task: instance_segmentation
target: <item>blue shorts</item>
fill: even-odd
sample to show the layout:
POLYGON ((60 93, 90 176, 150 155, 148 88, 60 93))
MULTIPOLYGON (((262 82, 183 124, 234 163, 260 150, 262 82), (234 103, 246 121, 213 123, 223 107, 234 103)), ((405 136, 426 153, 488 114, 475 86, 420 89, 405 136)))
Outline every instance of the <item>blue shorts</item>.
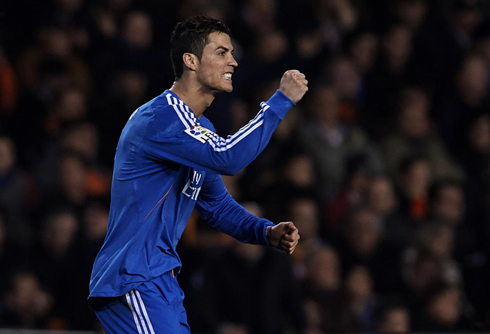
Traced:
POLYGON ((184 294, 172 272, 168 272, 160 277, 148 282, 143 283, 123 296, 112 298, 95 297, 90 298, 90 303, 107 334, 116 333, 139 333, 143 334, 174 333, 190 333, 190 328, 187 322, 187 316, 183 304, 184 294))

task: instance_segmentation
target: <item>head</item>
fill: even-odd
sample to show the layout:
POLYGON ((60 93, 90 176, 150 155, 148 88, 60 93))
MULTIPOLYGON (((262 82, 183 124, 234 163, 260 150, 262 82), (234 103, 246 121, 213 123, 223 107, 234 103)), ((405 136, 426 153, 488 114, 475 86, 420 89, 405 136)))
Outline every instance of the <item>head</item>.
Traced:
POLYGON ((86 117, 88 110, 87 101, 87 97, 81 89, 76 87, 68 87, 61 92, 55 107, 56 114, 61 120, 66 122, 84 119, 86 117))
POLYGON ((372 295, 373 291, 373 282, 371 274, 366 266, 362 265, 355 265, 349 269, 346 275, 344 283, 346 290, 350 296, 360 298, 368 298, 372 295))
POLYGON ((348 53, 356 68, 361 74, 364 74, 371 70, 374 65, 377 56, 379 40, 377 35, 372 32, 365 30, 367 31, 359 31, 353 34, 348 41, 348 53))
POLYGON ((471 34, 482 20, 482 12, 479 0, 457 0, 453 2, 452 15, 452 21, 454 25, 462 31, 468 34, 471 34))
POLYGON ((465 193, 462 185, 458 181, 452 180, 442 180, 433 185, 429 194, 430 200, 430 209, 435 220, 439 222, 451 225, 461 224, 465 213, 465 193))
POLYGON ((108 208, 99 202, 91 202, 84 212, 84 231, 87 238, 94 241, 99 241, 104 239, 107 231, 108 222, 109 218, 109 212, 108 208))
POLYGON ((347 228, 347 239, 351 248, 359 255, 365 258, 369 257, 374 251, 378 245, 382 237, 383 231, 382 223, 378 215, 368 208, 360 208, 352 213, 349 218, 347 228))
POLYGON ((287 181, 293 185, 299 188, 305 188, 312 187, 314 184, 316 179, 314 165, 312 158, 305 154, 299 154, 294 155, 289 158, 284 167, 284 176, 287 181))
POLYGON ((81 122, 73 124, 64 131, 61 141, 63 147, 69 152, 73 152, 83 158, 89 160, 95 159, 98 153, 99 137, 95 125, 89 122, 81 122))
POLYGON ((297 198, 292 201, 289 208, 289 214, 292 220, 301 232, 301 235, 303 243, 307 243, 310 241, 314 241, 318 236, 318 231, 320 224, 319 210, 316 202, 313 198, 309 197, 304 197, 302 198, 297 198))
POLYGON ((233 56, 234 49, 231 43, 229 28, 223 23, 215 19, 205 16, 194 16, 181 22, 176 25, 171 37, 171 56, 176 82, 186 75, 193 75, 200 84, 212 91, 222 91, 231 92, 233 88, 231 78, 234 68, 238 65, 233 56))
POLYGON ((405 306, 399 305, 392 305, 382 310, 378 323, 376 328, 378 332, 391 333, 405 333, 410 332, 411 328, 411 319, 409 310, 405 306))
POLYGON ((369 180, 371 172, 369 164, 365 155, 361 154, 353 154, 347 158, 345 165, 346 175, 346 185, 351 192, 360 194, 366 191, 369 185, 369 180))
POLYGON ((397 15, 401 21, 413 30, 420 28, 428 11, 427 0, 399 0, 396 6, 397 15))
POLYGON ((124 21, 122 33, 123 39, 132 47, 138 49, 143 49, 148 47, 151 45, 153 37, 152 34, 152 24, 150 16, 142 12, 130 12, 126 17, 124 21))
POLYGON ((379 175, 373 178, 369 184, 367 192, 367 204, 373 211, 382 216, 388 215, 393 212, 396 208, 398 203, 393 183, 388 177, 379 175))
POLYGON ((463 62, 457 74, 456 80, 459 93, 466 103, 473 106, 478 106, 485 97, 487 95, 489 83, 488 78, 488 66, 483 57, 476 55, 469 55, 463 62))
POLYGON ((145 74, 136 70, 128 69, 120 71, 117 75, 118 79, 116 81, 116 90, 118 95, 124 98, 127 104, 131 106, 130 110, 132 111, 135 104, 140 104, 144 99, 147 93, 148 85, 148 76, 145 74))
POLYGON ((399 184, 406 195, 410 197, 427 197, 432 180, 432 172, 428 160, 423 157, 416 156, 414 157, 407 157, 400 163, 399 172, 400 177, 399 184))
POLYGON ((55 257, 63 257, 72 243, 78 228, 78 221, 74 212, 73 212, 68 209, 59 209, 61 210, 49 213, 44 226, 43 233, 43 243, 55 257))
POLYGON ((351 99, 355 98, 358 92, 360 84, 360 77, 358 72, 354 63, 350 58, 346 57, 340 57, 330 62, 328 66, 328 78, 332 87, 334 88, 338 95, 340 99, 351 99))
POLYGON ((471 121, 467 134, 469 145, 472 149, 475 152, 483 155, 490 154, 490 114, 479 114, 475 119, 471 121))
POLYGON ((335 89, 331 86, 323 85, 316 85, 309 98, 310 103, 309 105, 311 113, 312 119, 316 122, 327 125, 331 126, 337 124, 339 117, 339 95, 335 89))
POLYGON ((448 326, 453 326, 461 319, 463 306, 462 301, 461 291, 459 287, 455 285, 443 285, 445 284, 437 286, 430 292, 426 302, 426 314, 432 319, 441 324, 448 326))
POLYGON ((38 278, 34 273, 26 271, 19 271, 12 274, 10 281, 10 285, 6 294, 5 303, 21 317, 21 321, 25 324, 34 325, 35 321, 47 316, 53 303, 52 297, 42 289, 41 285, 38 278))
POLYGON ((419 250, 428 254, 438 261, 443 261, 451 259, 454 245, 454 230, 449 226, 443 224, 431 223, 425 223, 418 228, 416 237, 419 250))
POLYGON ((256 42, 256 53, 258 58, 264 63, 269 64, 276 63, 287 51, 288 45, 288 41, 285 35, 279 31, 263 32, 258 38, 256 42))
POLYGON ((309 279, 309 283, 313 286, 315 290, 328 291, 337 291, 341 282, 341 266, 339 257, 335 249, 323 246, 310 253, 307 259, 307 267, 309 279))
POLYGON ((381 45, 387 61, 388 66, 391 70, 396 72, 401 70, 404 68, 412 53, 412 32, 406 25, 395 25, 390 27, 383 37, 381 45))
POLYGON ((441 259, 435 257, 435 256, 424 251, 419 251, 411 263, 406 263, 404 270, 404 277, 412 292, 419 296, 427 290, 431 286, 443 281, 443 264, 441 259))
POLYGON ((16 155, 15 148, 13 140, 9 137, 5 136, 0 136, 0 175, 4 175, 11 171, 14 168, 15 164, 16 155))
POLYGON ((399 134, 409 138, 422 138, 428 134, 430 130, 430 123, 429 114, 430 102, 428 97, 422 90, 415 88, 407 88, 402 91, 399 100, 399 112, 397 125, 399 134))
POLYGON ((67 31, 59 27, 55 26, 48 26, 46 27, 42 27, 39 29, 38 36, 39 43, 46 55, 59 59, 66 59, 71 55, 72 51, 72 42, 69 38, 67 31))
POLYGON ((73 153, 67 153, 59 160, 59 180, 62 193, 64 194, 71 203, 77 204, 82 204, 85 200, 87 195, 86 190, 87 170, 84 161, 77 155, 73 153))

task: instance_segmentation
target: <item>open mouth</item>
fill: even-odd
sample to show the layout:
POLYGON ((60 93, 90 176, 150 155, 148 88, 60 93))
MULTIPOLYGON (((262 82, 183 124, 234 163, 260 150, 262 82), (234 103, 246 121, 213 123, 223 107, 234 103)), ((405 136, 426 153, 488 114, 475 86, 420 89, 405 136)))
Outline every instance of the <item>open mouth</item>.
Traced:
POLYGON ((228 73, 223 74, 224 79, 229 80, 231 81, 232 79, 232 73, 230 72, 226 72, 228 73))

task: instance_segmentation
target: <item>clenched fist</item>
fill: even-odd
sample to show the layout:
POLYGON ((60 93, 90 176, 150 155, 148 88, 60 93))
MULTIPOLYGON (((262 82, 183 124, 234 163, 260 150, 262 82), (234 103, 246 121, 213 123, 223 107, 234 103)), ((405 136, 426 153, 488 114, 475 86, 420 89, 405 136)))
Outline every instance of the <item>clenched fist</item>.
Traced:
POLYGON ((274 226, 269 226, 266 233, 270 244, 271 245, 278 248, 283 250, 287 253, 291 255, 294 251, 297 245, 300 238, 299 232, 296 226, 291 222, 282 222, 274 226))
POLYGON ((279 89, 295 103, 299 102, 308 90, 307 82, 305 75, 297 70, 287 70, 284 74, 281 80, 279 89))

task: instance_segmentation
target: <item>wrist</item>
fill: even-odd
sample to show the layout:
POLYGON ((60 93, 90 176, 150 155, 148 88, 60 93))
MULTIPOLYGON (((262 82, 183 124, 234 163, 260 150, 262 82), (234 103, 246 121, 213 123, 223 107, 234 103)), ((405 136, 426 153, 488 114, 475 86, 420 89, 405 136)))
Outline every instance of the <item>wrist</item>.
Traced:
POLYGON ((266 229, 266 235, 267 241, 269 245, 273 245, 271 243, 271 237, 270 239, 272 226, 268 226, 266 229))

